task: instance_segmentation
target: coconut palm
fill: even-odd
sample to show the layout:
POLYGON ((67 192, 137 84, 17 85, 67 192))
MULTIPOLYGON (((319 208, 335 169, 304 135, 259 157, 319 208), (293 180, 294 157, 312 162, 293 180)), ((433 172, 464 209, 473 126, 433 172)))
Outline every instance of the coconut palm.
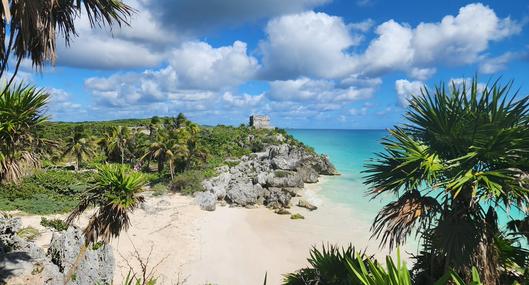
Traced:
POLYGON ((80 166, 84 158, 94 155, 92 142, 89 137, 85 134, 83 127, 77 126, 74 130, 71 137, 67 138, 66 143, 66 148, 63 153, 63 157, 69 155, 73 155, 76 160, 75 169, 78 170, 80 169, 80 166))
POLYGON ((127 230, 130 225, 130 219, 129 215, 144 201, 144 197, 140 194, 146 181, 141 173, 132 171, 127 166, 106 165, 99 167, 91 187, 84 195, 76 209, 71 213, 67 219, 67 223, 70 224, 89 208, 96 208, 95 212, 90 217, 89 222, 83 232, 84 233, 85 241, 76 260, 67 274, 65 283, 70 280, 77 269, 86 252, 88 245, 95 242, 100 241, 106 244, 113 238, 118 237, 123 230, 127 230))
POLYGON ((168 163, 170 172, 171 178, 174 178, 175 170, 175 164, 185 159, 188 154, 188 149, 186 144, 181 142, 178 138, 176 132, 169 131, 158 133, 158 134, 155 142, 151 143, 147 152, 142 156, 141 160, 149 159, 156 160, 158 165, 157 169, 159 173, 163 172, 165 164, 168 163))
POLYGON ((128 155, 132 152, 130 151, 132 140, 132 136, 129 128, 118 126, 112 128, 103 138, 99 140, 98 144, 103 150, 107 156, 107 158, 112 158, 117 154, 122 165, 124 163, 127 155, 128 155))
POLYGON ((44 108, 47 102, 49 96, 44 90, 28 85, 20 84, 14 87, 6 89, 0 96, 0 143, 0 182, 16 182, 23 175, 26 168, 38 165, 39 159, 39 144, 44 143, 44 141, 39 140, 37 133, 38 129, 49 119, 44 114, 44 108))
POLYGON ((85 12, 91 27, 108 26, 127 24, 127 19, 133 12, 132 8, 125 4, 120 0, 65 0, 61 1, 51 0, 2 0, 1 11, 2 20, 0 26, 0 43, 0 77, 2 77, 7 69, 10 62, 15 62, 15 68, 11 71, 12 75, 8 85, 12 82, 23 59, 27 58, 31 60, 33 66, 39 70, 46 62, 54 63, 56 58, 56 42, 59 33, 64 39, 67 47, 72 38, 77 35, 76 19, 85 12))
MULTIPOLYGON (((425 88, 413 97, 405 117, 408 122, 389 131, 389 136, 383 140, 384 152, 377 154, 376 158, 367 164, 366 179, 372 197, 388 194, 398 195, 398 199, 385 206, 376 217, 372 227, 373 236, 381 239, 381 243, 394 247, 405 242, 411 234, 416 233, 432 245, 429 255, 429 266, 441 266, 441 272, 447 272, 451 267, 469 281, 472 264, 482 270, 484 284, 497 284, 501 273, 500 259, 495 239, 499 235, 497 212, 516 207, 527 209, 529 198, 529 189, 522 181, 523 174, 529 171, 529 128, 528 105, 529 97, 521 98, 510 92, 512 82, 503 86, 499 81, 479 89, 476 77, 471 84, 458 87, 453 84, 450 89, 443 85, 435 88, 433 94, 425 88)), ((440 276, 432 276, 431 282, 440 276)))

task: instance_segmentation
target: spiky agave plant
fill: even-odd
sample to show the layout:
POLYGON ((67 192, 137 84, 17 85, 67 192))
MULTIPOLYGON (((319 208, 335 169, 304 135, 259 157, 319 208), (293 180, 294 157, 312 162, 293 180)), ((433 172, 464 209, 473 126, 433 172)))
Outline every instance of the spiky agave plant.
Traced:
MULTIPOLYGON (((432 244, 431 261, 423 264, 442 265, 441 272, 447 272, 451 267, 467 280, 471 279, 471 266, 478 266, 482 272, 484 283, 495 284, 500 280, 501 266, 495 241, 498 231, 496 211, 513 207, 527 208, 529 200, 529 188, 522 182, 522 178, 529 170, 529 97, 519 98, 517 93, 511 93, 512 82, 504 85, 497 81, 482 88, 475 77, 471 84, 458 87, 454 83, 449 89, 444 85, 438 86, 432 93, 426 88, 411 99, 409 109, 405 116, 407 123, 390 130, 389 136, 383 140, 384 151, 366 165, 366 182, 371 188, 369 193, 373 198, 385 193, 399 196, 397 200, 386 205, 376 217, 372 227, 373 235, 392 247, 404 243, 411 234, 419 233, 432 244)), ((432 276, 433 281, 440 276, 432 276)))
MULTIPOLYGON (((324 284, 341 285, 358 284, 359 280, 353 275, 349 268, 349 262, 355 263, 360 261, 356 257, 357 253, 354 247, 350 246, 343 248, 331 245, 326 246, 324 244, 321 249, 314 247, 310 249, 310 256, 307 260, 310 266, 284 276, 283 285, 309 285, 324 284)), ((359 255, 365 258, 363 254, 359 255)))
POLYGON ((69 271, 66 280, 70 280, 73 274, 76 270, 85 254, 88 245, 97 241, 102 241, 107 244, 112 238, 118 237, 121 232, 128 229, 130 225, 130 219, 129 215, 144 201, 144 197, 140 194, 146 181, 141 173, 133 171, 128 167, 123 165, 118 166, 114 165, 106 165, 99 167, 91 187, 84 195, 76 209, 71 213, 67 219, 67 223, 70 224, 84 212, 88 209, 94 207, 95 211, 91 216, 88 224, 84 230, 85 241, 76 261, 69 271))
POLYGON ((17 182, 27 169, 37 166, 39 161, 39 145, 35 142, 39 142, 37 132, 42 125, 49 118, 44 114, 46 105, 49 96, 45 90, 36 88, 30 85, 21 83, 11 88, 5 89, 4 87, 0 87, 4 92, 0 94, 0 182, 17 182))

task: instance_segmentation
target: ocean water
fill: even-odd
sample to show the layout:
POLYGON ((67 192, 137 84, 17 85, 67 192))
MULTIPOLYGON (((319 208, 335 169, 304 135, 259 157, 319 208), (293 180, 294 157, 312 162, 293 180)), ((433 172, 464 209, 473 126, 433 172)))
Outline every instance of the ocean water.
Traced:
MULTIPOLYGON (((352 207, 360 218, 370 222, 374 219, 379 210, 390 201, 394 200, 396 197, 392 195, 384 196, 373 200, 366 196, 367 186, 363 184, 365 174, 363 172, 365 163, 370 159, 374 157, 375 153, 383 151, 383 147, 380 143, 382 138, 388 135, 387 130, 336 130, 292 129, 287 131, 297 139, 314 148, 316 152, 328 155, 330 159, 337 169, 341 174, 341 176, 331 178, 325 181, 322 185, 323 191, 319 192, 322 196, 336 203, 340 203, 347 207, 352 207)), ((518 211, 511 210, 508 214, 502 211, 498 211, 500 225, 504 225, 512 218, 522 218, 523 214, 518 211)))
POLYGON ((363 184, 364 173, 362 173, 365 164, 369 159, 373 158, 375 153, 383 150, 380 142, 383 137, 387 135, 387 131, 383 130, 325 130, 303 129, 286 130, 297 139, 314 148, 316 152, 328 155, 332 163, 334 164, 341 175, 326 180, 322 186, 323 190, 320 194, 333 202, 342 204, 345 206, 354 208, 356 213, 360 214, 362 219, 369 219, 366 221, 372 221, 378 212, 390 197, 379 198, 374 200, 366 196, 367 186, 363 184))

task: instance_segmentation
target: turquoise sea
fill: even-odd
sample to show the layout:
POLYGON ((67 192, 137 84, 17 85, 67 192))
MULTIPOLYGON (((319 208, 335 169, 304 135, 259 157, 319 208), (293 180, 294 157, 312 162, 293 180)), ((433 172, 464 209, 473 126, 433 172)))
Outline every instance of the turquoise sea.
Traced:
MULTIPOLYGON (((343 204, 344 206, 354 208, 356 214, 361 215, 359 218, 365 219, 370 222, 374 219, 378 211, 388 202, 396 197, 387 196, 376 200, 372 200, 365 195, 368 188, 363 183, 363 168, 366 162, 373 157, 376 152, 384 151, 380 143, 382 138, 388 134, 386 130, 332 130, 310 129, 292 129, 286 131, 305 144, 313 147, 318 153, 327 154, 337 169, 341 174, 341 176, 331 178, 325 181, 322 185, 323 190, 319 193, 326 198, 334 202, 343 204)), ((522 218, 522 213, 512 211, 509 215, 500 211, 499 214, 500 224, 504 224, 509 220, 509 216, 514 218, 522 218)))
POLYGON ((329 179, 322 185, 323 189, 320 194, 331 201, 342 204, 348 207, 353 207, 361 217, 370 221, 374 218, 376 214, 384 204, 380 199, 376 200, 372 200, 365 195, 368 188, 363 183, 363 177, 365 174, 361 173, 366 162, 373 157, 375 153, 383 150, 380 141, 383 137, 387 135, 387 131, 383 130, 345 130, 293 129, 287 131, 297 139, 314 148, 316 152, 328 155, 330 159, 341 175, 337 177, 333 177, 329 179))

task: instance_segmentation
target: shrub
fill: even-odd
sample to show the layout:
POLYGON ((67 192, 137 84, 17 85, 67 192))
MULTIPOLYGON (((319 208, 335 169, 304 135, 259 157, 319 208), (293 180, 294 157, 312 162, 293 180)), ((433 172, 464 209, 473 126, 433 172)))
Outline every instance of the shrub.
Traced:
POLYGON ((194 194, 192 193, 203 191, 202 182, 204 179, 204 173, 199 170, 189 170, 177 175, 172 181, 170 187, 171 190, 177 192, 187 195, 194 194))
POLYGON ((45 227, 48 228, 53 229, 60 232, 60 231, 64 231, 67 230, 68 226, 63 220, 59 219, 48 219, 42 216, 40 224, 45 227))
POLYGON ((162 183, 158 183, 151 187, 153 194, 153 196, 160 196, 167 193, 168 191, 168 186, 162 183))
POLYGON ((20 183, 0 185, 0 209, 5 211, 18 210, 31 214, 48 214, 68 212, 76 206, 79 199, 80 194, 86 190, 88 186, 88 181, 93 173, 76 173, 68 171, 52 170, 48 171, 42 171, 32 176, 24 178, 20 183))

